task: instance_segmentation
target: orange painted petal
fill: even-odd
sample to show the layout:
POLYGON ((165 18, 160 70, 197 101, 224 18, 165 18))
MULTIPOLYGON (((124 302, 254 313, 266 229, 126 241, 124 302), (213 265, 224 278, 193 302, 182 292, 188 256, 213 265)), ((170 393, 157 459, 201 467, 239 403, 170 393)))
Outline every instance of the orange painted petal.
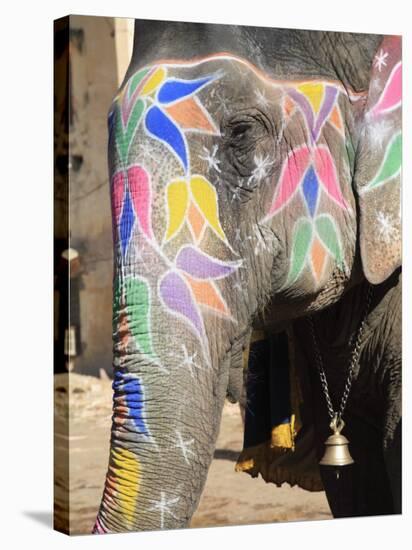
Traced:
POLYGON ((203 216, 200 213, 196 206, 192 203, 190 206, 188 214, 188 219, 191 227, 197 241, 199 238, 205 223, 203 216))
POLYGON ((339 110, 337 106, 335 105, 333 109, 329 118, 329 120, 342 134, 343 130, 343 125, 341 115, 339 110))
POLYGON ((208 117, 200 104, 192 97, 188 98, 188 99, 174 103, 165 109, 167 112, 182 129, 203 130, 204 132, 217 133, 217 129, 208 117))
POLYGON ((319 281, 322 275, 324 268, 325 262, 327 257, 327 253, 325 249, 319 240, 319 239, 315 238, 312 246, 311 253, 311 257, 313 269, 316 277, 317 281, 319 281))
POLYGON ((285 116, 290 117, 293 112, 295 108, 295 105, 293 101, 287 95, 284 100, 283 107, 284 112, 285 116))
POLYGON ((186 276, 186 278, 192 290, 197 303, 207 306, 212 309, 221 313, 226 316, 231 315, 226 304, 213 283, 206 281, 198 281, 186 276))

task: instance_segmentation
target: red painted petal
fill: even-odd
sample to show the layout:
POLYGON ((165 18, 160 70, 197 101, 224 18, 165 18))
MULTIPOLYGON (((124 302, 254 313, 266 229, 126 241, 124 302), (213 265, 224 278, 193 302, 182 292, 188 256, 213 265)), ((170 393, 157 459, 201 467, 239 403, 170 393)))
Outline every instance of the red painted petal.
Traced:
POLYGON ((303 146, 291 152, 288 156, 283 165, 279 182, 279 185, 270 209, 268 215, 272 216, 289 201, 296 190, 308 166, 310 155, 309 149, 305 146, 303 146))
POLYGON ((331 198, 341 207, 347 209, 348 205, 343 196, 340 186, 334 161, 328 149, 321 146, 315 150, 315 169, 324 189, 331 198))
POLYGON ((123 203, 124 199, 125 183, 125 175, 123 171, 115 173, 112 177, 112 187, 111 191, 112 203, 112 217, 116 227, 118 227, 123 203))
POLYGON ((376 105, 372 110, 372 114, 376 116, 395 109, 400 105, 402 97, 402 65, 400 61, 393 69, 390 75, 383 91, 376 105))
POLYGON ((149 240, 153 240, 153 234, 151 222, 151 187, 149 175, 143 167, 139 165, 134 165, 128 169, 128 182, 131 196, 135 212, 142 232, 146 235, 149 240))

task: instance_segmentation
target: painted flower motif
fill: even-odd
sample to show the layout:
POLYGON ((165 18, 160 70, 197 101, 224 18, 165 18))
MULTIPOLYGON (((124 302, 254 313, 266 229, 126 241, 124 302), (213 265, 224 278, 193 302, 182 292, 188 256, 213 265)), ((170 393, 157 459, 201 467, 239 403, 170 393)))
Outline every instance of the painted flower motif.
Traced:
POLYGON ((170 182, 167 187, 166 192, 166 201, 168 217, 166 233, 164 238, 165 244, 175 237, 180 231, 185 223, 187 223, 195 242, 200 242, 206 228, 209 227, 217 237, 225 243, 228 244, 225 234, 219 220, 218 200, 216 191, 213 185, 204 177, 200 175, 195 175, 187 179, 177 179, 170 182))
POLYGON ((279 181, 270 209, 265 219, 270 219, 286 205, 292 199, 296 192, 300 189, 309 213, 312 218, 316 215, 321 188, 339 206, 343 209, 349 208, 340 188, 336 168, 332 157, 327 147, 321 145, 311 149, 306 146, 299 147, 290 153, 283 164, 279 181))
MULTIPOLYGON (((204 308, 226 318, 231 318, 230 310, 217 285, 217 281, 226 278, 237 270, 241 261, 222 261, 200 250, 200 243, 207 227, 231 249, 219 220, 218 196, 214 187, 204 176, 191 174, 189 152, 185 132, 192 130, 208 133, 217 133, 217 128, 195 94, 214 79, 216 75, 193 80, 183 80, 167 76, 167 68, 161 66, 142 70, 131 78, 119 97, 117 115, 111 118, 114 130, 114 137, 121 168, 112 177, 112 201, 113 221, 122 256, 126 259, 132 234, 137 229, 145 238, 145 245, 151 248, 153 253, 161 256, 165 264, 169 266, 160 278, 157 287, 158 298, 169 313, 185 321, 194 332, 201 342, 206 361, 208 357, 202 312, 204 308), (158 241, 152 227, 152 185, 150 175, 142 164, 129 164, 129 151, 137 129, 143 121, 146 134, 162 143, 178 160, 184 173, 170 181, 165 190, 166 229, 162 244, 158 241), (173 259, 168 257, 165 247, 185 226, 189 228, 192 241, 181 246, 173 259)), ((143 276, 127 276, 122 282, 122 286, 114 288, 117 311, 121 311, 116 328, 119 338, 118 351, 123 352, 131 341, 136 348, 164 370, 156 355, 151 337, 151 307, 154 297, 149 281, 143 276)), ((137 382, 133 379, 133 389, 137 388, 137 382)))
POLYGON ((118 98, 119 112, 116 123, 116 141, 118 153, 122 163, 127 163, 131 143, 141 120, 144 120, 145 129, 151 137, 163 143, 179 161, 186 175, 189 168, 189 150, 184 131, 196 130, 213 134, 218 133, 217 129, 209 115, 195 94, 216 79, 217 75, 211 75, 192 80, 179 79, 167 76, 167 67, 143 68, 132 77, 118 98))
POLYGON ((336 168, 332 157, 327 147, 320 145, 311 149, 306 146, 299 147, 290 153, 283 164, 278 187, 272 200, 271 206, 265 220, 269 220, 288 204, 299 191, 307 210, 307 215, 298 219, 295 225, 292 238, 292 246, 290 266, 286 282, 287 285, 293 284, 302 274, 305 268, 309 268, 312 274, 316 284, 320 283, 324 274, 329 256, 333 257, 338 266, 344 267, 342 246, 337 225, 331 216, 327 214, 319 214, 318 209, 321 189, 342 209, 348 210, 349 206, 342 194, 339 183, 336 168))
POLYGON ((138 164, 130 166, 126 169, 116 172, 112 178, 112 207, 113 223, 119 239, 123 257, 125 257, 127 252, 131 236, 136 223, 137 223, 140 230, 150 242, 154 240, 151 218, 151 211, 152 197, 150 176, 144 167, 138 164))
POLYGON ((241 266, 241 261, 223 262, 205 253, 190 244, 181 248, 177 254, 174 263, 175 267, 166 273, 159 284, 159 294, 163 302, 169 310, 188 321, 199 337, 203 339, 205 335, 203 322, 199 307, 203 306, 225 317, 230 317, 230 311, 215 282, 234 273, 241 266))
POLYGON ((312 143, 316 143, 320 136, 323 126, 327 120, 341 132, 343 131, 343 126, 339 110, 337 106, 338 88, 333 85, 326 84, 323 82, 306 82, 287 89, 287 95, 284 102, 284 113, 288 116, 293 112, 294 108, 293 103, 291 103, 290 98, 297 104, 305 119, 312 143))
POLYGON ((333 257, 339 267, 344 267, 344 261, 342 245, 337 226, 335 222, 331 216, 327 214, 321 214, 314 219, 303 217, 298 220, 295 225, 292 240, 292 249, 290 267, 286 282, 287 285, 293 284, 301 275, 305 267, 309 268, 313 276, 315 283, 319 283, 322 279, 328 258, 333 257))

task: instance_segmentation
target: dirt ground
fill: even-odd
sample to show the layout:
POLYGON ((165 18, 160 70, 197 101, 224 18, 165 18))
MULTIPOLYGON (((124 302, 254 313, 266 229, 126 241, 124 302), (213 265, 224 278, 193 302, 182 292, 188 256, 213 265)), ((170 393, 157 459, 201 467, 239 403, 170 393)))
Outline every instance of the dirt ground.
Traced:
MULTIPOLYGON (((55 375, 55 527, 74 534, 90 533, 99 506, 108 461, 112 390, 110 381, 71 373, 69 384, 66 375, 55 375), (67 407, 67 399, 70 395, 70 408, 67 407), (69 508, 70 512, 70 528, 68 528, 69 508)), ((266 484, 261 478, 253 479, 247 474, 234 472, 235 462, 242 445, 242 424, 238 406, 226 403, 224 409, 222 423, 214 458, 210 468, 205 489, 198 508, 192 519, 191 527, 202 527, 332 518, 324 492, 311 493, 296 487, 292 488, 286 484, 279 488, 272 484, 266 484)))

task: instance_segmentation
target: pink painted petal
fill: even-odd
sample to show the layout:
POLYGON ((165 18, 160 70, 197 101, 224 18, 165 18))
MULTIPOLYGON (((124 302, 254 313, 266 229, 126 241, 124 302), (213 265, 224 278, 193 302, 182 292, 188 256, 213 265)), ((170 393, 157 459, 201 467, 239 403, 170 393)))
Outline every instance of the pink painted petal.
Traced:
POLYGON ((231 274, 238 269, 240 262, 223 262, 204 253, 198 249, 188 244, 181 249, 176 258, 176 266, 192 277, 202 280, 209 279, 216 279, 223 278, 231 274))
POLYGON ((151 222, 151 185, 149 175, 143 167, 139 165, 130 166, 127 172, 130 192, 134 208, 141 230, 149 240, 153 240, 153 234, 151 222))
POLYGON ((342 208, 347 209, 348 205, 343 196, 340 186, 334 162, 332 157, 328 149, 324 147, 318 147, 315 152, 315 169, 324 189, 331 198, 342 208))
POLYGON ((377 103, 370 113, 375 116, 394 110, 401 104, 402 94, 402 64, 400 61, 393 69, 390 75, 383 91, 377 103))
POLYGON ((275 213, 289 201, 300 183, 308 165, 310 154, 309 150, 306 145, 291 152, 288 156, 282 168, 278 189, 271 207, 268 214, 270 216, 275 213))
POLYGON ((118 226, 124 200, 125 182, 125 175, 123 171, 119 171, 112 176, 112 188, 111 192, 112 202, 112 216, 116 227, 118 226))

